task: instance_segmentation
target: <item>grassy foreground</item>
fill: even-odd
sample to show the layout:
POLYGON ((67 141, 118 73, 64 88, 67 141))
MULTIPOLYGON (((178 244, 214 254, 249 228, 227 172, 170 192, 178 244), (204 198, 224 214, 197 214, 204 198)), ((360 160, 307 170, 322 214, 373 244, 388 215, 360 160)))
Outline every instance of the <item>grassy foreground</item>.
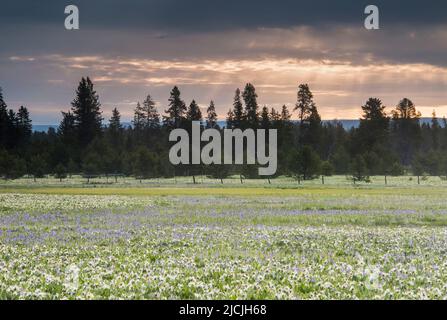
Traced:
POLYGON ((392 186, 309 185, 292 187, 285 184, 232 186, 208 185, 183 185, 176 187, 169 183, 160 183, 156 186, 82 186, 36 184, 0 186, 0 299, 31 299, 54 298, 81 299, 176 299, 180 298, 213 299, 217 298, 242 299, 401 299, 446 298, 447 280, 447 189, 439 185, 407 186, 400 184, 392 186))

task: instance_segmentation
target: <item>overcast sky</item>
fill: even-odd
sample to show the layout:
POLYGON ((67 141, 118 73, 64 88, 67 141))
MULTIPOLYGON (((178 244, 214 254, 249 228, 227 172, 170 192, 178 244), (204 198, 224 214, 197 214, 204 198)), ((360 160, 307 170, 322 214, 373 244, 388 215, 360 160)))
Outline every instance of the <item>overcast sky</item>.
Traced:
POLYGON ((60 110, 68 110, 81 76, 91 76, 96 86, 104 111, 104 117, 108 118, 113 107, 118 107, 125 120, 130 120, 135 103, 150 93, 157 102, 160 111, 165 111, 170 89, 175 85, 179 86, 184 100, 188 103, 194 98, 204 109, 212 98, 222 119, 231 105, 235 89, 250 81, 257 89, 260 104, 276 107, 286 104, 293 107, 299 83, 309 83, 322 116, 326 119, 359 118, 362 105, 369 96, 379 97, 391 110, 403 96, 412 99, 424 116, 430 116, 434 108, 440 117, 447 114, 447 0, 406 1, 320 0, 304 1, 296 0, 258 1, 182 0, 102 0, 78 1, 48 0, 42 1, 2 0, 0 6, 0 84, 9 107, 28 106, 35 124, 52 124, 60 122, 60 110), (76 4, 80 11, 80 30, 68 31, 64 28, 64 7, 70 4, 76 4), (364 9, 370 3, 380 8, 380 30, 371 31, 364 28, 364 9))

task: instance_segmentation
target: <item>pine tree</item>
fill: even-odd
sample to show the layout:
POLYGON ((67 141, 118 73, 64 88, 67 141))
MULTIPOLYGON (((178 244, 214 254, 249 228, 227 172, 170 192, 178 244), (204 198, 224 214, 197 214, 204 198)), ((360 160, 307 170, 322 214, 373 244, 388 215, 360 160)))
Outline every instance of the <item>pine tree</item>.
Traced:
POLYGON ((9 109, 7 115, 7 120, 6 135, 7 139, 6 142, 6 146, 9 148, 15 148, 18 142, 19 138, 18 121, 16 113, 11 109, 9 109))
POLYGON ((17 122, 19 139, 18 144, 23 145, 21 146, 26 146, 30 140, 32 132, 32 122, 29 116, 29 113, 26 107, 22 106, 21 106, 18 111, 17 116, 17 122))
POLYGON ((313 100, 313 95, 309 88, 308 84, 301 84, 300 83, 299 88, 297 95, 297 102, 294 110, 298 110, 299 115, 298 116, 298 117, 300 121, 300 125, 303 126, 306 121, 308 121, 308 120, 311 115, 312 111, 315 106, 315 104, 313 100))
POLYGON ((362 108, 363 112, 358 131, 358 136, 357 149, 359 153, 371 150, 381 150, 382 153, 384 148, 383 145, 388 142, 389 128, 389 119, 385 112, 385 107, 380 99, 376 98, 369 98, 368 100, 362 108))
POLYGON ((270 117, 268 108, 265 105, 262 109, 261 114, 261 120, 260 127, 263 129, 269 129, 270 125, 270 117))
POLYGON ((217 122, 217 114, 215 108, 214 102, 212 100, 207 110, 207 119, 206 124, 207 128, 216 128, 218 127, 217 122))
POLYGON ((259 117, 258 111, 259 107, 257 101, 257 95, 255 89, 255 88, 252 84, 248 83, 246 86, 242 95, 245 103, 245 114, 247 126, 254 129, 258 127, 258 115, 259 117))
POLYGON ((421 113, 417 111, 415 106, 413 102, 407 98, 403 98, 396 107, 396 109, 392 111, 393 117, 393 119, 418 119, 421 117, 421 113))
POLYGON ((435 111, 434 110, 432 114, 431 129, 432 143, 432 147, 434 150, 438 150, 440 146, 440 135, 441 127, 440 125, 435 111))
POLYGON ((73 114, 69 111, 70 112, 62 112, 63 119, 61 121, 58 128, 58 135, 66 137, 75 135, 76 129, 75 118, 73 114))
POLYGON ((275 108, 272 108, 269 115, 270 121, 270 125, 274 128, 278 129, 280 126, 281 118, 281 114, 278 112, 277 112, 275 108))
POLYGON ((400 156, 402 165, 410 165, 412 159, 420 145, 421 135, 421 130, 419 122, 421 115, 416 109, 416 107, 412 101, 404 97, 399 103, 393 111, 392 125, 394 148, 400 156))
POLYGON ((187 111, 187 115, 186 117, 188 121, 201 121, 203 120, 201 111, 195 100, 192 100, 192 101, 187 111))
POLYGON ((36 182, 36 178, 41 178, 44 176, 46 169, 46 163, 42 156, 40 155, 36 155, 31 158, 31 159, 27 167, 27 169, 28 173, 32 175, 34 179, 34 182, 36 182))
POLYGON ((2 89, 0 86, 0 148, 2 147, 6 147, 7 141, 8 143, 9 138, 7 135, 8 131, 9 126, 10 128, 8 113, 7 106, 4 100, 3 95, 2 89))
POLYGON ((59 179, 60 182, 62 182, 62 179, 66 179, 67 177, 67 169, 60 163, 55 167, 54 172, 54 174, 55 178, 59 179))
POLYGON ((115 149, 119 148, 122 144, 123 138, 122 140, 123 127, 121 123, 121 116, 117 108, 112 109, 112 116, 109 121, 109 124, 107 132, 109 139, 109 143, 113 144, 115 149))
POLYGON ((187 109, 185 104, 183 100, 181 99, 181 95, 180 91, 176 85, 171 91, 169 101, 169 108, 166 110, 167 116, 164 116, 164 124, 169 128, 180 128, 185 120, 185 114, 187 109))
POLYGON ((366 163, 364 159, 361 155, 357 155, 353 160, 351 166, 352 175, 354 183, 358 181, 364 181, 368 180, 366 163))
POLYGON ((137 102, 136 109, 135 107, 134 114, 134 118, 132 122, 133 123, 133 127, 135 131, 140 132, 144 129, 145 123, 145 114, 143 106, 139 103, 141 102, 137 102))
POLYGON ((109 130, 116 133, 122 130, 121 117, 121 116, 117 108, 114 108, 112 111, 112 116, 109 121, 109 130))
POLYGON ((310 145, 316 150, 318 149, 321 137, 321 118, 319 114, 315 103, 313 100, 313 95, 308 85, 306 84, 301 84, 298 91, 297 96, 297 102, 294 110, 298 110, 300 123, 299 124, 299 141, 301 144, 310 145))
POLYGON ((235 122, 234 117, 235 119, 234 111, 230 108, 227 114, 226 123, 226 127, 227 129, 231 129, 235 128, 235 122))
POLYGON ((155 106, 156 106, 155 102, 154 101, 150 95, 148 95, 144 101, 142 110, 144 115, 145 125, 144 127, 147 129, 156 129, 160 127, 160 116, 155 106))
POLYGON ((281 110, 281 120, 284 121, 290 121, 291 117, 291 115, 286 105, 283 105, 283 106, 281 110))
POLYGON ((85 147, 94 139, 102 133, 102 119, 99 98, 94 88, 92 81, 88 78, 82 78, 76 91, 76 96, 72 103, 72 110, 74 117, 80 146, 85 147))
POLYGON ((243 128, 246 117, 241 100, 241 93, 239 89, 236 89, 236 90, 233 103, 232 120, 232 126, 235 128, 243 128))

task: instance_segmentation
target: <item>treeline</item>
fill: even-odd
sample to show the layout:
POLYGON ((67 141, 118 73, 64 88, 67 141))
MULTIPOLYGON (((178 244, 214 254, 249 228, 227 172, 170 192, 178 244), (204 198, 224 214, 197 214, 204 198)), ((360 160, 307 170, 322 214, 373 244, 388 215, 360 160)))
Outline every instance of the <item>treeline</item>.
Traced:
MULTIPOLYGON (((79 84, 70 110, 62 113, 62 120, 57 130, 50 129, 46 132, 32 132, 32 124, 27 107, 21 106, 16 112, 8 108, 0 87, 0 176, 6 179, 14 179, 27 175, 37 178, 52 174, 61 180, 72 174, 81 174, 87 178, 103 175, 117 177, 123 175, 140 179, 186 175, 207 175, 221 180, 230 175, 239 175, 243 178, 257 178, 257 165, 193 165, 171 166, 168 155, 171 144, 168 140, 169 132, 175 128, 191 129, 191 121, 202 121, 204 128, 225 129, 219 127, 215 106, 212 100, 204 114, 194 100, 187 105, 182 99, 180 90, 176 87, 171 90, 167 108, 162 116, 157 109, 155 102, 150 95, 135 106, 132 126, 124 126, 121 121, 120 111, 115 108, 106 125, 102 116, 100 101, 90 78, 83 78, 79 84)), ((299 85, 295 107, 290 111, 285 104, 280 110, 258 105, 255 87, 248 83, 242 91, 236 90, 232 106, 227 113, 226 128, 257 128, 278 130, 278 175, 294 176, 298 181, 336 174, 351 175, 355 181, 366 180, 373 175, 400 175, 405 174, 447 176, 447 124, 445 118, 440 121, 433 112, 432 124, 420 124, 420 114, 411 100, 403 98, 389 114, 379 98, 371 98, 361 107, 363 112, 359 127, 345 130, 340 122, 323 123, 308 84, 299 85), (299 119, 292 122, 292 113, 299 119)))

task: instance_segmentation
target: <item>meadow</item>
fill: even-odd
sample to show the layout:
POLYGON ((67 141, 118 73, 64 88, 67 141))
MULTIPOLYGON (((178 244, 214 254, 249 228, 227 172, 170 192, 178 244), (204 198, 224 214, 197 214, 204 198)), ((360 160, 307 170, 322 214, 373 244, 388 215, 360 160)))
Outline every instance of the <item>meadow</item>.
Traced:
POLYGON ((413 177, 391 177, 385 187, 383 177, 372 177, 372 183, 353 185, 345 176, 327 177, 324 186, 317 180, 298 185, 293 179, 283 178, 267 181, 245 181, 241 184, 237 177, 221 182, 202 177, 199 184, 192 184, 192 178, 141 181, 120 178, 116 184, 112 179, 100 178, 86 184, 85 179, 77 177, 61 182, 53 178, 33 180, 23 179, 0 183, 0 299, 446 299, 447 281, 447 182, 433 177, 423 179, 419 186, 413 177))

